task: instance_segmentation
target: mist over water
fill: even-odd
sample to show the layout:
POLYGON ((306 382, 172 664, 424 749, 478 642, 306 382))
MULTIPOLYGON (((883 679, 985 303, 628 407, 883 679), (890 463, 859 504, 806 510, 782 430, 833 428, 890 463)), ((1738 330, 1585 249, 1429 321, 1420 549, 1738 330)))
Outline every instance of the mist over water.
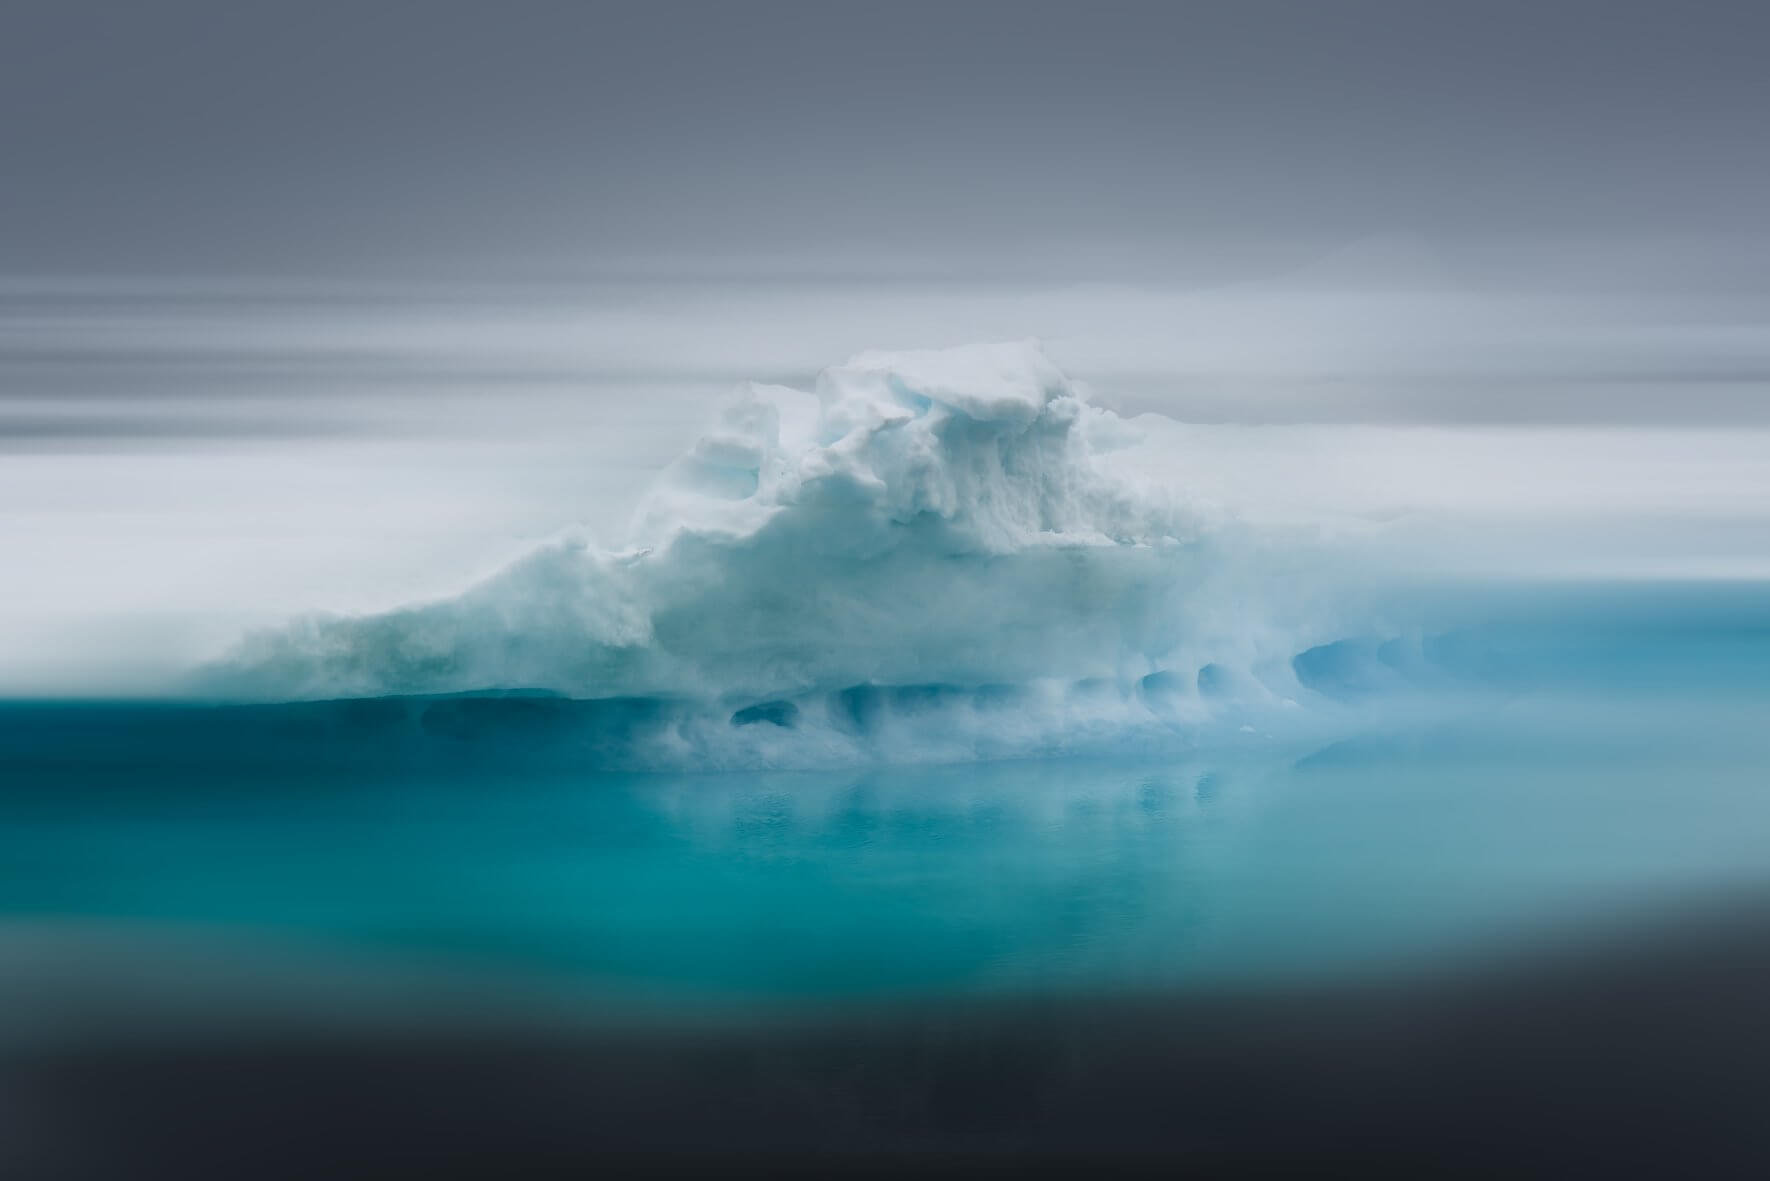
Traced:
MULTIPOLYGON (((248 931, 591 988, 632 1008, 663 997, 722 1005, 1057 989, 1162 989, 1279 976, 1368 975, 1690 897, 1759 887, 1756 717, 1766 699, 1764 583, 1753 580, 1765 504, 1757 431, 1608 424, 1197 423, 1127 410, 1056 364, 1064 342, 1025 342, 861 355, 809 377, 680 395, 695 406, 617 469, 577 468, 596 434, 549 440, 520 400, 506 464, 526 465, 552 446, 573 478, 611 482, 602 525, 559 533, 556 475, 520 492, 534 537, 508 533, 514 500, 452 542, 478 554, 408 595, 365 595, 376 563, 348 556, 355 604, 287 587, 148 678, 96 652, 84 704, 15 704, 5 713, 5 756, 20 772, 18 838, 35 869, 11 881, 17 912, 248 931)), ((344 485, 315 511, 342 525, 389 507, 344 485)), ((203 534, 196 552, 272 553, 266 537, 203 534)), ((89 453, 95 467, 153 460, 159 442, 89 453)), ((401 453, 411 458, 466 447, 458 425, 401 453)), ((412 521, 463 522, 427 498, 412 521)), ((394 465, 376 485, 411 487, 415 469, 394 465)), ((218 575, 233 600, 251 568, 218 575)))
POLYGON ((1117 282, 610 279, 597 285, 334 282, 11 280, 5 307, 0 528, 11 560, 0 689, 12 694, 154 692, 185 666, 223 653, 241 633, 311 611, 370 612, 453 594, 561 533, 620 550, 648 485, 702 434, 732 390, 751 380, 809 389, 819 371, 865 349, 1040 337, 1042 349, 1095 404, 1130 421, 1111 463, 1186 500, 1254 520, 1407 534, 1403 560, 1431 574, 1737 578, 1762 575, 1767 514, 1756 353, 1764 305, 1747 292, 1561 290, 1518 275, 1494 289, 1447 271, 1419 239, 1349 245, 1269 277, 1206 287, 1117 282))
MULTIPOLYGON (((466 591, 383 612, 299 616, 242 638, 219 660, 183 670, 149 699, 14 703, 0 715, 0 753, 23 774, 8 803, 26 870, 8 882, 16 912, 260 935, 589 992, 606 1013, 1087 991, 1129 992, 1407 972, 1686 900, 1763 888, 1760 715, 1770 697, 1766 584, 1734 578, 1571 577, 1567 561, 1598 510, 1627 525, 1643 466, 1532 434, 1477 441, 1447 433, 1231 435, 1101 408, 1033 342, 858 356, 801 388, 754 384, 727 396, 699 437, 650 482, 619 549, 582 537, 543 542, 466 591), (1406 512, 1376 509, 1370 460, 1401 441, 1465 463, 1406 512), (1337 481, 1317 449, 1330 439, 1369 447, 1337 481), (1524 479, 1533 509, 1558 509, 1525 528, 1516 507, 1524 479), (1213 468, 1224 499, 1202 495, 1194 471, 1213 468), (1304 463, 1324 478, 1299 489, 1304 463)), ((1691 494, 1726 499, 1761 475, 1743 460, 1691 494)))

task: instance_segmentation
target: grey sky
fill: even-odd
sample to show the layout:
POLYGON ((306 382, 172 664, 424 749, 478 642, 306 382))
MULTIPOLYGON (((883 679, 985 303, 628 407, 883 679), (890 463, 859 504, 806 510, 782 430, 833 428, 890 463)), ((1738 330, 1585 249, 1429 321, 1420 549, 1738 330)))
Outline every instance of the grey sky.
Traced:
POLYGON ((1419 233, 1475 271, 1510 243, 1675 239, 1675 267, 1726 283, 1729 251, 1688 242, 1758 240, 1770 232, 1770 5, 1739 3, 1342 3, 732 3, 186 2, 90 4, 74 0, 11 0, 0 46, 0 274, 572 276, 606 270, 788 269, 1222 278, 1282 269, 1326 246, 1377 233, 1419 233))

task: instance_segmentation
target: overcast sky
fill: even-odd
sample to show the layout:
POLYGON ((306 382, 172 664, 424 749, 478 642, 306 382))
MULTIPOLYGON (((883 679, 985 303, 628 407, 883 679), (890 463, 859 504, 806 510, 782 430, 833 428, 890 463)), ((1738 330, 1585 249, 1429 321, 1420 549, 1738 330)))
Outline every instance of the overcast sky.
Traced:
POLYGON ((1067 3, 758 3, 310 0, 301 3, 10 1, 0 39, 0 270, 8 274, 526 276, 632 269, 774 268, 1216 275, 1279 269, 1327 245, 1381 233, 1416 233, 1450 252, 1484 243, 1757 238, 1770 232, 1770 7, 1760 3, 1525 2, 1067 3))

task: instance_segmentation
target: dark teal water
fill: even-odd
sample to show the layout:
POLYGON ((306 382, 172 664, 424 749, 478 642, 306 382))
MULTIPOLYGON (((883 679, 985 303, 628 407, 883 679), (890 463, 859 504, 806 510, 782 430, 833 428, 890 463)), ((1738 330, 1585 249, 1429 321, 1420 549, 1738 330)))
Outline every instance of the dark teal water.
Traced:
POLYGON ((1356 645, 1312 656, 1317 689, 1359 722, 1334 742, 1249 742, 1194 754, 812 773, 618 774, 532 757, 532 734, 498 716, 470 733, 391 741, 378 725, 314 727, 313 707, 228 708, 179 704, 15 703, 0 710, 0 913, 10 923, 176 931, 566 981, 637 1001, 755 1003, 1174 985, 1363 971, 1436 961, 1501 941, 1602 922, 1689 895, 1770 885, 1770 609, 1759 587, 1640 591, 1541 603, 1436 641, 1460 687, 1386 683, 1356 645), (1437 693, 1450 704, 1428 716, 1414 708, 1437 693))

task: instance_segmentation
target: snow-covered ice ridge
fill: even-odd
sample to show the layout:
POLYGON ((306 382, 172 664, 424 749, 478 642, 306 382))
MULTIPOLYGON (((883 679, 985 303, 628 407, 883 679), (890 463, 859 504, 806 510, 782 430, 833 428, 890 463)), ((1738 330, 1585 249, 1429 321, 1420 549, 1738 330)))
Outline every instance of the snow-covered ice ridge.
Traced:
POLYGON ((1122 740, 1185 742, 1234 716, 1238 732, 1251 712, 1285 711, 1306 694, 1292 661, 1300 651, 1349 635, 1352 594, 1345 566, 1299 536, 1253 528, 1186 494, 1186 455, 1174 454, 1164 479, 1130 475, 1114 454, 1136 442, 1136 425, 1098 407, 1031 342, 864 355, 820 373, 814 393, 757 384, 735 393, 708 431, 656 481, 636 515, 627 547, 610 551, 576 539, 547 544, 459 596, 374 615, 311 617, 248 638, 203 680, 208 695, 261 702, 536 690, 569 698, 644 702, 646 722, 608 760, 626 765, 825 765, 857 760, 998 757, 1110 746, 1122 740))

